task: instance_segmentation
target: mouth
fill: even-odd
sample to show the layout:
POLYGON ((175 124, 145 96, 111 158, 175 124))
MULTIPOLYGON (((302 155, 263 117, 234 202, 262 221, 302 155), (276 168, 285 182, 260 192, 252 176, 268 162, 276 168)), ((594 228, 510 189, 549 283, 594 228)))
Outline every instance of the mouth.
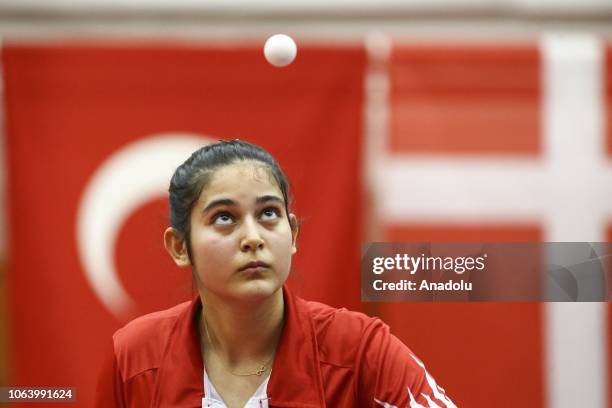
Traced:
POLYGON ((270 267, 269 265, 263 262, 259 261, 254 261, 256 262, 250 262, 242 266, 239 270, 239 271, 244 272, 261 272, 270 267))

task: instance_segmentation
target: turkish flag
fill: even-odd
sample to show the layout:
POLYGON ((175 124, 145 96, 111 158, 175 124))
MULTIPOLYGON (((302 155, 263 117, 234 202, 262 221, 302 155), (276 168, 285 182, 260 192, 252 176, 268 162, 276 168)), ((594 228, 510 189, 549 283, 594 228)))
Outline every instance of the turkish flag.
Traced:
POLYGON ((358 259, 361 228, 361 138, 365 52, 361 47, 333 47, 302 46, 295 62, 284 70, 273 67, 264 60, 260 44, 213 46, 195 43, 133 44, 70 43, 47 45, 4 44, 2 56, 6 88, 6 111, 10 232, 8 257, 10 384, 22 386, 76 386, 78 406, 89 407, 104 350, 113 331, 136 315, 165 308, 188 299, 193 289, 190 271, 176 268, 163 248, 162 234, 169 221, 165 194, 173 169, 200 145, 214 140, 240 138, 263 146, 276 157, 290 179, 295 198, 293 209, 302 222, 291 280, 296 290, 306 298, 359 309, 358 259))

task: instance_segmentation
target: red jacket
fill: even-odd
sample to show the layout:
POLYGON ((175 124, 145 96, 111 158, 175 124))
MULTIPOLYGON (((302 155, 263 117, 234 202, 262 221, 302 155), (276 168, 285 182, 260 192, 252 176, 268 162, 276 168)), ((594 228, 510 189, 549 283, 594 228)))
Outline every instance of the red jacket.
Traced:
MULTIPOLYGON (((410 350, 389 332, 388 326, 378 319, 344 309, 336 309, 320 303, 306 301, 293 295, 285 285, 283 289, 285 304, 285 324, 274 362, 267 390, 270 407, 438 407, 455 407, 410 350)), ((98 407, 139 407, 201 407, 203 395, 203 363, 201 357, 196 320, 201 304, 199 296, 190 302, 185 302, 170 309, 136 318, 113 335, 114 353, 101 377, 96 401, 98 407)))

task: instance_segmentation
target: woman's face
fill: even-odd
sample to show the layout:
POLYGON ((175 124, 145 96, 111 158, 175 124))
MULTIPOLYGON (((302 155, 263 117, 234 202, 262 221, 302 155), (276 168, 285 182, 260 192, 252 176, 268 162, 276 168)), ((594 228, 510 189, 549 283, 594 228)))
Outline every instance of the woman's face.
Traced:
POLYGON ((202 289, 228 300, 257 300, 269 296, 279 289, 285 281, 290 269, 292 256, 295 251, 295 234, 290 226, 290 218, 295 221, 295 216, 286 214, 283 195, 266 166, 254 161, 241 161, 223 167, 215 171, 191 212, 191 229, 192 263, 202 289))

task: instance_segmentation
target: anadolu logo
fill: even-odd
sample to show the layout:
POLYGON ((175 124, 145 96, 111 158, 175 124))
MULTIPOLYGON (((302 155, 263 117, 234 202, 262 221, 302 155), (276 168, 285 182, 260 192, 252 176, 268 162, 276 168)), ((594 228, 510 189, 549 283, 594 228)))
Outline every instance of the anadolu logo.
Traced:
POLYGON ((130 315, 135 309, 134 301, 126 291, 117 275, 113 248, 121 227, 132 213, 148 202, 166 195, 170 179, 176 168, 181 164, 196 150, 206 144, 212 143, 214 139, 195 134, 177 133, 164 133, 151 136, 127 145, 109 157, 94 173, 86 186, 78 206, 76 229, 77 247, 80 260, 88 282, 98 298, 112 314, 122 320, 130 315))

